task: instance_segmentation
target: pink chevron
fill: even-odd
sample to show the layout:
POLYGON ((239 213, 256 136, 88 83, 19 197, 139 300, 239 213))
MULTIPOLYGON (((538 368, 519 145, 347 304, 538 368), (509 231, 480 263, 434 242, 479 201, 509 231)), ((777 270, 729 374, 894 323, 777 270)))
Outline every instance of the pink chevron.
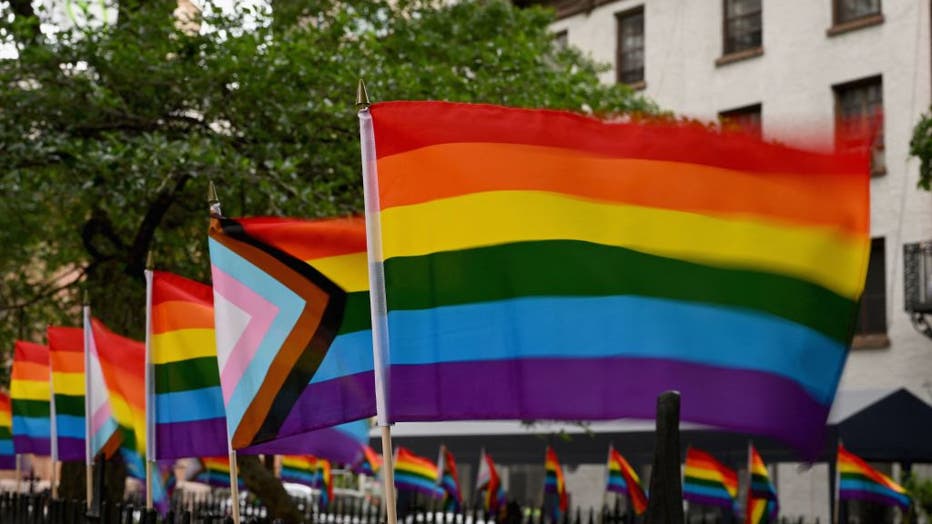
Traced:
POLYGON ((111 417, 111 409, 109 403, 105 403, 101 406, 93 413, 92 420, 92 431, 95 435, 100 430, 111 417))
POLYGON ((221 384, 225 403, 228 403, 237 385, 279 312, 279 307, 272 303, 217 267, 212 264, 212 275, 214 291, 250 315, 250 320, 233 348, 221 373, 221 384))

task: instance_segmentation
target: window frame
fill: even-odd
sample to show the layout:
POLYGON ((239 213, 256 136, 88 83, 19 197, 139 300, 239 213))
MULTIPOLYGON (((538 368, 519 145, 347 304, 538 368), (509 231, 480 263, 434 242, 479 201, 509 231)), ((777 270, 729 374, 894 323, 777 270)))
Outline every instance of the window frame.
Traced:
POLYGON ((867 20, 872 20, 883 16, 883 0, 877 0, 878 4, 878 8, 877 12, 871 13, 846 20, 842 20, 840 17, 841 13, 841 3, 845 0, 832 0, 832 21, 834 27, 838 27, 845 26, 849 24, 855 24, 867 20))
MULTIPOLYGON (((735 0, 722 0, 722 57, 739 56, 747 55, 747 57, 758 56, 763 48, 763 4, 762 0, 758 13, 761 20, 761 33, 760 42, 758 45, 741 49, 731 50, 728 49, 729 35, 729 2, 735 0)), ((750 16, 748 15, 740 15, 743 16, 750 16)))
POLYGON ((626 85, 635 89, 641 89, 645 87, 646 73, 646 21, 644 4, 622 11, 615 13, 616 32, 615 69, 615 77, 616 83, 626 85), (622 78, 624 71, 622 25, 623 19, 637 15, 641 15, 641 36, 642 44, 640 50, 642 56, 641 79, 631 82, 626 81, 622 78))
POLYGON ((726 120, 730 117, 753 114, 758 114, 757 125, 754 133, 749 133, 747 128, 741 126, 742 131, 758 138, 762 138, 763 134, 763 114, 762 110, 763 106, 761 102, 755 103, 720 111, 718 113, 718 118, 725 130, 726 120))
POLYGON ((871 237, 871 244, 869 258, 869 262, 874 261, 876 254, 882 266, 871 273, 869 264, 864 291, 858 308, 854 331, 853 349, 879 349, 889 347, 890 343, 888 336, 890 327, 887 315, 887 306, 890 299, 887 278, 886 243, 886 237, 882 236, 871 237), (862 318, 865 323, 870 323, 871 313, 882 321, 882 331, 871 331, 862 327, 862 318), (882 283, 882 294, 877 292, 868 297, 869 287, 872 275, 882 283), (881 294, 883 302, 877 306, 877 311, 871 310, 867 300, 879 301, 881 294))
POLYGON ((841 136, 839 132, 842 124, 842 115, 841 96, 843 92, 866 87, 877 84, 880 95, 880 119, 877 134, 880 138, 880 144, 870 144, 871 164, 871 176, 878 176, 886 174, 885 135, 885 121, 884 108, 885 104, 883 74, 879 74, 831 85, 834 102, 834 137, 837 150, 841 144, 841 136), (878 165, 874 162, 874 156, 878 154, 883 154, 883 161, 878 165))

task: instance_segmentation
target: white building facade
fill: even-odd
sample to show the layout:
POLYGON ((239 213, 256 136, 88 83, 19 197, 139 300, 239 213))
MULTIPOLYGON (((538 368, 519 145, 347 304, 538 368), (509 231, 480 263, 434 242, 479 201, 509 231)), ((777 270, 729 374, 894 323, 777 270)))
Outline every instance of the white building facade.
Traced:
MULTIPOLYGON (((558 10, 558 20, 551 25, 559 41, 575 47, 613 68, 602 76, 605 83, 624 82, 674 113, 713 122, 722 117, 760 131, 764 137, 793 143, 805 136, 807 146, 834 147, 838 121, 859 121, 875 130, 875 158, 871 189, 871 230, 874 251, 856 339, 840 385, 849 389, 906 387, 922 399, 932 403, 932 341, 915 331, 904 309, 903 244, 932 239, 932 194, 917 189, 919 161, 908 156, 909 141, 915 124, 932 103, 931 1, 925 0, 580 0, 547 2, 558 10)), ((783 514, 830 520, 825 465, 802 471, 793 465, 780 465, 777 476, 783 514)))

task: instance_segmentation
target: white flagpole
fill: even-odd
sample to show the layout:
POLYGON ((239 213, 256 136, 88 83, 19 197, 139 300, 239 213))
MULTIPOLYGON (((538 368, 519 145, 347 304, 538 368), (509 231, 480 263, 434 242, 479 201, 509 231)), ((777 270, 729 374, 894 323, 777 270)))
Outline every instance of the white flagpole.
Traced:
POLYGON ((153 507, 153 490, 152 486, 153 474, 153 464, 155 460, 155 443, 154 422, 155 418, 154 387, 152 374, 151 335, 151 330, 153 271, 153 263, 151 250, 148 254, 146 268, 144 272, 146 283, 146 305, 145 322, 146 326, 145 339, 145 368, 144 377, 145 399, 145 434, 146 442, 145 457, 146 465, 145 469, 146 481, 146 509, 150 511, 153 507))
POLYGON ((90 353, 92 332, 91 327, 91 312, 88 297, 85 291, 83 313, 84 356, 85 384, 85 456, 86 496, 86 507, 90 511, 93 495, 93 475, 92 430, 92 395, 93 389, 91 385, 91 362, 90 353))
POLYGON ((52 500, 57 499, 57 469, 58 459, 57 422, 55 398, 54 383, 51 362, 51 350, 49 353, 49 375, 50 397, 50 453, 51 457, 50 486, 51 496, 52 500))
POLYGON ((380 209, 379 198, 376 147, 372 119, 369 109, 370 104, 364 83, 360 78, 357 90, 357 105, 360 128, 361 157, 364 192, 371 313, 377 421, 381 431, 383 460, 385 471, 383 477, 387 516, 387 524, 396 524, 397 522, 390 421, 388 410, 388 387, 389 343, 387 317, 387 310, 379 213, 380 209))
MULTIPOLYGON (((227 426, 228 444, 228 456, 230 471, 230 479, 231 503, 232 517, 234 524, 240 524, 239 490, 238 489, 238 470, 236 460, 236 452, 232 446, 232 436, 229 426, 229 419, 225 417, 225 422, 227 426)), ((208 202, 210 218, 222 218, 222 211, 218 195, 215 187, 212 181, 208 181, 208 202)))

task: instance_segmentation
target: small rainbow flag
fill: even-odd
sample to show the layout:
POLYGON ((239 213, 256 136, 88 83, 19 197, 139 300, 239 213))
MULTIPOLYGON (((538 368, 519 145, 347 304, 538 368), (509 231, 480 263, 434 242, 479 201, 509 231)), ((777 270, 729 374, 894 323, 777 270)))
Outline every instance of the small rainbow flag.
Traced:
MULTIPOLYGON (((225 488, 229 489, 231 485, 230 478, 230 474, 231 470, 228 455, 223 456, 209 457, 202 457, 199 459, 201 464, 201 471, 195 475, 194 480, 201 483, 220 488, 225 488)), ((246 487, 241 478, 238 481, 238 485, 241 489, 246 487)))
POLYGON ((51 405, 49 351, 47 346, 23 341, 15 341, 14 354, 11 375, 11 387, 10 391, 14 448, 17 454, 28 453, 46 456, 50 455, 51 427, 50 415, 51 405))
POLYGON ((311 455, 283 455, 281 461, 281 468, 280 477, 283 482, 288 482, 302 484, 310 487, 314 487, 320 485, 318 459, 311 455))
POLYGON ((557 503, 553 505, 552 518, 554 522, 558 521, 568 510, 568 500, 564 478, 563 469, 554 450, 548 445, 545 454, 545 472, 544 493, 556 495, 557 499, 557 503))
POLYGON ((360 115, 369 183, 380 245, 371 247, 383 266, 390 358, 389 421, 472 419, 542 419, 583 420, 654 417, 657 393, 672 388, 684 394, 683 420, 778 438, 809 454, 817 454, 846 356, 866 275, 869 247, 869 171, 867 155, 819 154, 693 125, 645 122, 607 122, 564 112, 429 101, 376 102, 360 115), (605 402, 606 396, 624 397, 626 402, 605 402), (657 318, 677 318, 673 327, 657 318))
POLYGON ((150 363, 153 383, 154 403, 153 437, 154 459, 164 459, 221 455, 228 451, 225 415, 216 355, 214 323, 213 293, 209 286, 167 272, 151 271, 146 273, 151 281, 150 330, 150 363))
POLYGON ((441 445, 439 453, 437 465, 438 473, 438 483, 445 494, 446 507, 449 511, 458 512, 462 506, 462 494, 459 486, 458 475, 455 459, 453 455, 445 445, 441 445))
MULTIPOLYGON (((242 449, 375 415, 375 407, 365 230, 361 218, 310 221, 268 218, 233 219, 212 217, 209 240, 217 335, 217 356, 232 448, 242 449)), ((265 447, 282 454, 288 451, 265 447)))
POLYGON ((407 491, 418 492, 433 497, 442 497, 443 493, 437 484, 438 474, 438 468, 433 462, 426 458, 416 455, 405 448, 400 446, 396 449, 394 466, 395 484, 399 491, 407 491))
POLYGON ((377 475, 382 465, 382 457, 368 445, 363 445, 363 455, 356 463, 353 467, 353 471, 358 474, 363 474, 373 477, 377 475))
POLYGON ((326 459, 319 458, 317 463, 318 465, 318 470, 317 477, 320 483, 319 487, 321 491, 320 508, 325 510, 334 499, 334 487, 331 469, 331 463, 326 459))
POLYGON ((628 498, 629 502, 637 515, 643 514, 647 507, 648 501, 636 472, 619 452, 610 445, 608 461, 608 476, 606 490, 612 492, 618 493, 628 498))
POLYGON ((488 514, 493 516, 497 515, 504 510, 506 502, 506 494, 495 464, 491 456, 483 450, 481 451, 479 467, 477 474, 476 493, 482 493, 483 507, 488 514))
POLYGON ((777 495, 775 488, 770 480, 768 471, 762 459, 754 447, 750 444, 749 449, 750 479, 745 516, 745 524, 765 524, 777 522, 779 507, 777 495))
POLYGON ((9 395, 6 391, 0 391, 0 469, 8 470, 15 469, 15 453, 13 444, 12 429, 12 422, 11 401, 9 395))
POLYGON ((683 491, 684 500, 706 505, 718 506, 730 510, 734 509, 738 488, 738 478, 735 471, 723 465, 709 454, 689 446, 684 468, 683 491))
POLYGON ((897 506, 905 511, 910 506, 910 496, 904 488, 882 473, 872 468, 861 458, 846 450, 843 446, 838 444, 837 465, 839 476, 839 500, 864 500, 886 505, 897 506))
POLYGON ((47 330, 54 395, 59 459, 65 461, 83 461, 85 457, 85 410, 84 337, 82 328, 49 326, 47 330))

